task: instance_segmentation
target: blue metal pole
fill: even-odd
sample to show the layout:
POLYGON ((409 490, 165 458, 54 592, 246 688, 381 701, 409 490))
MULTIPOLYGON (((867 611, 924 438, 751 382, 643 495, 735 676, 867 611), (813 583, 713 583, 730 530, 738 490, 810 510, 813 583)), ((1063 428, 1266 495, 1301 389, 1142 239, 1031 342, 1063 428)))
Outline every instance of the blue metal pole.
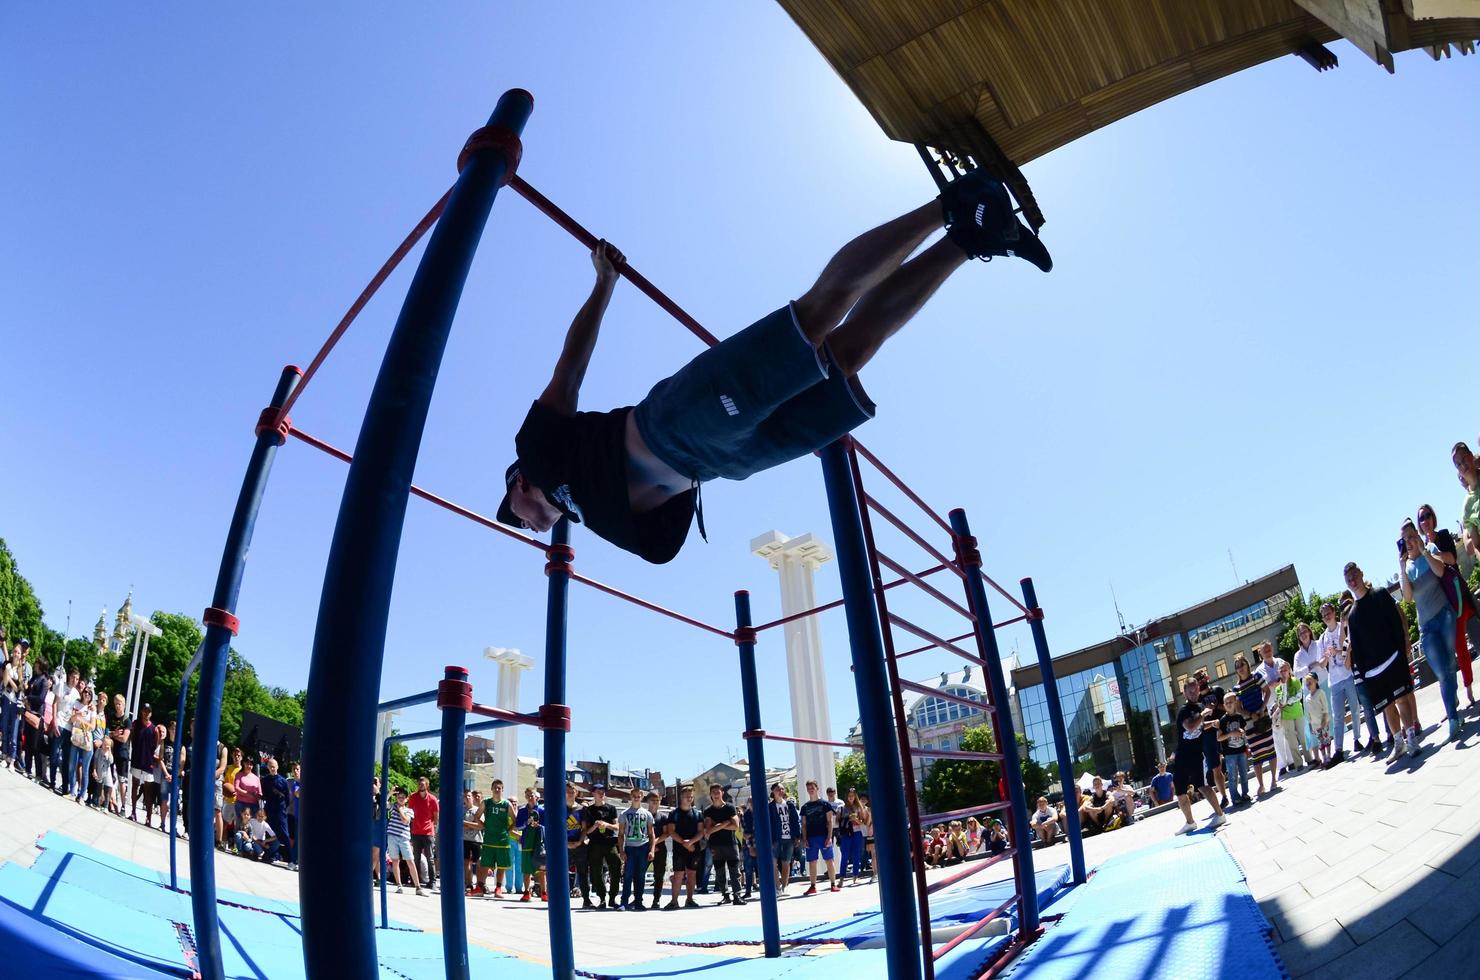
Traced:
MULTIPOLYGON (((352 762, 373 743, 389 604, 410 485, 435 382, 460 295, 480 236, 499 187, 510 168, 510 148, 490 143, 469 154, 410 286, 371 395, 348 474, 326 568, 314 639, 306 704, 300 826, 304 857, 299 867, 305 965, 308 978, 369 977, 379 974, 372 907, 344 901, 345 884, 360 880, 372 839, 369 821, 342 820, 344 801, 363 798, 364 772, 352 762)), ((503 94, 489 121, 489 130, 516 139, 532 110, 532 97, 519 89, 503 94)))
POLYGON ((569 851, 567 847, 566 750, 569 715, 566 705, 568 593, 573 552, 569 545, 570 533, 569 522, 563 518, 552 530, 549 550, 545 647, 545 675, 544 704, 541 709, 543 725, 544 801, 546 852, 546 886, 552 977, 556 980, 574 980, 575 972, 569 879, 569 851))
POLYGON ((378 869, 381 928, 388 929, 388 902, 387 865, 388 843, 388 810, 390 791, 390 754, 392 744, 397 740, 393 737, 388 737, 382 742, 380 792, 379 797, 380 819, 377 825, 377 834, 380 847, 380 863, 378 869))
POLYGON ((904 779, 890 711, 890 696, 882 638, 857 497, 845 437, 824 448, 821 455, 848 628, 873 811, 881 906, 886 945, 887 975, 893 980, 918 980, 922 976, 921 941, 913 897, 904 779))
POLYGON ((1018 873, 1019 907, 1019 935, 1026 942, 1039 929, 1039 913, 1032 853, 1032 839, 1009 695, 984 584, 980 571, 981 561, 964 510, 958 508, 950 511, 949 521, 956 537, 955 544, 959 561, 966 575, 964 579, 969 608, 976 617, 975 632, 985 660, 993 704, 996 708, 996 729, 1001 744, 1003 779, 1007 786, 1013 820, 1013 840, 1016 850, 1015 865, 1018 873))
MULTIPOLYGON (((173 741, 173 769, 170 790, 170 823, 169 828, 170 888, 179 891, 177 869, 177 852, 178 822, 182 755, 181 748, 185 727, 185 714, 189 681, 201 662, 203 651, 203 642, 186 666, 181 681, 175 717, 175 737, 173 741)), ((212 771, 214 774, 214 755, 212 761, 212 771)))
POLYGON ((1059 696, 1055 674, 1043 624, 1043 613, 1037 602, 1036 592, 1031 576, 1019 581, 1025 603, 1029 610, 1028 619, 1038 659, 1044 698, 1047 704, 1064 801, 1067 833, 1073 879, 1077 885, 1087 881, 1083 849, 1081 824, 1074 792, 1074 775, 1062 707, 1059 696))
POLYGON ((760 893, 763 942, 766 957, 780 957, 780 942, 777 889, 773 856, 770 796, 767 784, 755 652, 756 633, 752 626, 749 591, 735 592, 736 640, 738 650, 752 802, 752 824, 754 832, 760 893))
MULTIPOLYGON (((255 522, 276 451, 286 438, 277 429, 259 428, 230 524, 206 622, 205 636, 201 646, 201 671, 196 700, 196 723, 190 751, 195 759, 211 758, 213 775, 229 646, 237 626, 234 614, 255 522)), ((219 980, 224 974, 217 917, 214 857, 215 823, 214 778, 194 780, 190 791, 189 848, 191 899, 199 971, 203 980, 219 980)), ((268 407, 274 410, 282 406, 302 375, 297 367, 284 367, 268 407)))
POLYGON ((467 943, 466 902, 463 884, 462 851, 464 811, 463 807, 464 735, 467 713, 472 704, 472 690, 467 669, 457 666, 446 666, 436 702, 442 713, 439 770, 439 807, 437 856, 441 864, 441 904, 445 974, 448 980, 469 980, 467 943))

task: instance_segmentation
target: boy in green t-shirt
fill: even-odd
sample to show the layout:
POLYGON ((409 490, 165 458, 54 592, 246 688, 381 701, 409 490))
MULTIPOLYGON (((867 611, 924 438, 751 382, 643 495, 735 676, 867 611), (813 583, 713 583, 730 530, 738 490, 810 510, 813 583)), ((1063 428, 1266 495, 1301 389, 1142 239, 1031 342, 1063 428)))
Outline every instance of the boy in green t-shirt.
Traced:
POLYGON ((540 820, 540 813, 537 807, 531 807, 528 813, 527 823, 520 836, 521 858, 521 866, 524 872, 524 889, 521 901, 531 902, 531 882, 536 886, 543 901, 548 901, 545 877, 545 858, 543 829, 540 820))
POLYGON ((510 849, 510 834, 513 824, 513 806, 511 802, 503 799, 503 782, 496 779, 492 782, 490 797, 484 804, 484 839, 477 875, 477 888, 480 893, 487 895, 486 882, 489 871, 495 871, 495 883, 492 897, 496 899, 502 897, 505 874, 512 866, 512 857, 510 849))

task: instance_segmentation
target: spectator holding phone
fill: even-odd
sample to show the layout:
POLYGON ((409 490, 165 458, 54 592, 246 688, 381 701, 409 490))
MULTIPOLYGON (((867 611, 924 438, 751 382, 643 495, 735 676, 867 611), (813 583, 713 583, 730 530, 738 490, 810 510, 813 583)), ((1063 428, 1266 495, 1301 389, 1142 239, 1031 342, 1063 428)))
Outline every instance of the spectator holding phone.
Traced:
MULTIPOLYGON (((1405 600, 1415 603, 1420 631, 1420 645, 1438 680, 1441 699, 1448 722, 1448 739, 1452 741, 1458 740, 1461 724, 1458 715, 1455 653, 1456 635, 1456 607, 1445 589, 1445 576, 1450 570, 1440 558, 1437 544, 1430 543, 1426 545, 1412 521, 1404 521, 1400 540, 1400 580, 1405 600)), ((1416 745, 1418 733, 1416 726, 1409 733, 1416 745)))
POLYGON ((1455 652, 1459 672, 1463 679, 1469 705, 1472 709, 1476 704, 1473 692, 1473 670, 1466 633, 1479 624, 1474 617, 1476 600, 1465 581, 1454 536, 1446 529, 1438 527, 1436 514, 1429 504, 1420 505, 1417 514, 1417 525, 1427 547, 1434 548, 1439 559, 1448 568, 1444 577, 1446 597, 1456 609, 1455 652))

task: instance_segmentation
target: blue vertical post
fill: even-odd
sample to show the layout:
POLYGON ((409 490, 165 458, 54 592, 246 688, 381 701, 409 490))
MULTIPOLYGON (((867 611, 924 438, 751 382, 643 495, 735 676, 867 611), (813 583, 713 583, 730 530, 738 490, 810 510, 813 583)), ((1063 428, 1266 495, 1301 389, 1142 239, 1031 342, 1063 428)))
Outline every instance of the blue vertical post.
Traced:
MULTIPOLYGON (((189 751, 195 759, 210 758, 214 769, 229 645, 236 632, 235 608, 256 519, 276 451, 286 438, 278 429, 260 426, 231 520, 214 589, 201 648, 201 671, 196 700, 196 723, 189 751)), ((204 980, 219 980, 224 974, 217 917, 214 858, 215 823, 214 778, 193 780, 190 792, 189 849, 192 912, 199 971, 204 980)), ((268 408, 279 409, 300 380, 301 371, 292 365, 283 369, 268 408)))
POLYGON ((871 573, 845 436, 822 450, 821 457, 847 621, 875 827, 876 856, 889 978, 893 980, 918 980, 922 976, 921 939, 913 897, 911 861, 902 767, 890 709, 890 692, 871 573))
POLYGON ((361 880, 372 834, 370 821, 341 819, 344 802, 363 798, 367 746, 373 745, 389 605, 409 490, 433 389, 463 286, 496 193, 516 159, 517 138, 532 110, 532 96, 520 89, 502 95, 481 140, 475 140, 409 288, 372 392, 347 477, 325 573, 311 657, 305 718, 303 766, 307 774, 300 796, 302 938, 307 977, 373 977, 379 970, 372 907, 344 900, 345 884, 361 880))
POLYGON ((378 870, 381 929, 389 929, 388 912, 387 856, 388 846, 388 811, 390 791, 390 762, 391 748, 395 740, 391 736, 382 741, 380 793, 379 797, 380 819, 375 827, 380 850, 380 865, 378 870))
POLYGON ((567 847, 566 766, 566 740, 570 718, 566 703, 567 620, 570 566, 574 553, 569 544, 570 534, 569 520, 561 519, 552 530, 546 572, 548 577, 545 646, 545 674, 544 705, 540 708, 543 734, 544 790, 544 826, 546 846, 546 884, 552 977, 556 980, 575 980, 569 875, 570 852, 567 847))
POLYGON ((1020 582, 1039 665, 1044 697, 1047 703, 1064 801, 1073 882, 1080 885, 1086 881, 1081 825, 1078 808, 1075 804, 1074 775, 1062 707, 1059 697, 1055 674, 1043 624, 1043 616, 1031 576, 1020 582))
POLYGON ((445 974, 448 980, 469 980, 467 944, 466 906, 462 862, 463 820, 464 728, 468 711, 472 705, 472 690, 467 669, 459 666, 447 666, 439 688, 437 704, 441 712, 439 776, 439 804, 437 856, 441 864, 442 886, 440 896, 445 974))
MULTIPOLYGON (((169 802, 170 812, 169 834, 170 882, 171 889, 179 890, 177 868, 177 844, 182 758, 181 748, 185 729, 185 717, 189 680, 201 663, 204 648, 202 643, 188 663, 181 679, 175 719, 176 730, 173 745, 173 768, 169 802)), ((212 773, 214 773, 215 757, 213 753, 212 758, 212 773)))
POLYGON ((949 520, 954 534, 958 560, 964 572, 968 606, 976 618, 975 631, 980 648, 984 653, 1000 743, 999 750, 1003 755, 1002 769, 1011 805, 1019 903, 1019 935, 1025 941, 1039 929, 1039 913, 1032 853, 1032 840, 1009 694, 1002 666, 990 609, 981 572, 981 560, 964 511, 958 508, 950 511, 949 520))
POLYGON ((752 626, 749 591, 742 590, 735 593, 736 624, 736 643, 738 647, 746 742, 747 747, 752 805, 752 823, 755 841, 760 894, 763 943, 766 957, 780 957, 780 942, 777 889, 772 844, 772 813, 767 783, 755 654, 756 633, 752 626))

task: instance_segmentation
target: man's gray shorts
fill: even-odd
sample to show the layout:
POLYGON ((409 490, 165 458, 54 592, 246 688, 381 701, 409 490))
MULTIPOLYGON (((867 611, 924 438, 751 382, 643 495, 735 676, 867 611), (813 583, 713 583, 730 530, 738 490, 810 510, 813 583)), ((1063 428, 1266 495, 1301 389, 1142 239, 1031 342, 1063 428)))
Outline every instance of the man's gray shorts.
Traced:
POLYGON ((676 471, 697 481, 717 479, 743 480, 756 473, 819 450, 874 416, 875 406, 854 378, 846 378, 824 346, 820 352, 803 336, 791 303, 695 357, 676 373, 655 385, 635 410, 635 422, 650 451, 676 471))

